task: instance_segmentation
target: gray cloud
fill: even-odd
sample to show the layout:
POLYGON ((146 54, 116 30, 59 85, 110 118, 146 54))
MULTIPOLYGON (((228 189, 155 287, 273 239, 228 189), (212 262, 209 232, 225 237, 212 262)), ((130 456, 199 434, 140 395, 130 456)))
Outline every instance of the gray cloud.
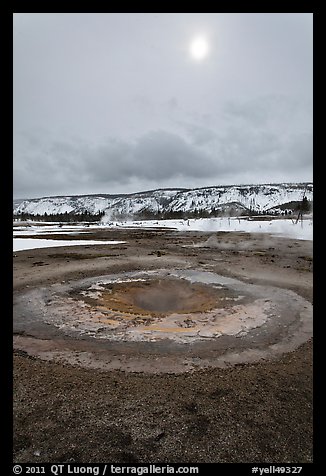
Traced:
MULTIPOLYGON (((192 127, 194 142, 187 141, 181 136, 163 131, 152 131, 131 142, 114 139, 92 146, 86 144, 81 141, 71 142, 55 141, 43 144, 39 142, 36 150, 34 142, 32 155, 27 153, 22 167, 18 161, 14 173, 17 188, 23 191, 24 196, 34 195, 36 190, 40 190, 42 195, 57 193, 87 193, 88 189, 103 193, 118 192, 117 185, 127 187, 133 184, 146 187, 181 186, 185 187, 223 183, 243 183, 243 176, 251 177, 250 182, 257 183, 256 177, 268 177, 272 173, 280 180, 304 180, 298 171, 302 170, 309 176, 312 157, 312 133, 305 133, 287 136, 285 140, 270 132, 230 128, 224 134, 208 132, 206 142, 201 141, 200 146, 194 145, 198 137, 198 132, 192 127)), ((199 129, 203 136, 205 129, 201 126, 199 129)))
POLYGON ((138 165, 143 172, 145 178, 154 179, 158 180, 180 175, 186 177, 206 177, 214 165, 212 159, 203 151, 190 145, 180 136, 162 131, 150 132, 139 140, 134 153, 135 161, 135 172, 138 173, 138 165))
POLYGON ((164 181, 182 177, 186 180, 199 177, 207 178, 214 165, 213 161, 205 152, 196 149, 190 145, 181 137, 164 131, 153 131, 142 136, 134 143, 113 139, 95 147, 83 146, 77 143, 60 142, 56 141, 50 144, 39 144, 39 148, 32 155, 25 158, 28 167, 20 168, 17 163, 15 174, 16 186, 25 190, 25 194, 30 194, 42 184, 47 187, 51 184, 59 189, 68 191, 70 186, 75 189, 77 184, 82 184, 82 188, 87 184, 92 188, 96 184, 101 184, 103 192, 117 183, 128 184, 134 180, 147 183, 164 181))
POLYGON ((251 126, 260 129, 265 128, 276 130, 280 133, 284 133, 284 128, 288 131, 292 129, 297 130, 304 128, 312 128, 312 104, 303 97, 291 95, 265 95, 256 97, 246 101, 228 101, 223 110, 225 120, 230 123, 237 123, 247 127, 251 126))
POLYGON ((191 187, 235 183, 312 180, 312 14, 14 14, 14 189, 16 198, 56 194, 91 193, 121 193, 161 187, 191 187), (210 55, 202 63, 191 60, 188 50, 190 40, 198 33, 206 34, 210 44, 210 55))

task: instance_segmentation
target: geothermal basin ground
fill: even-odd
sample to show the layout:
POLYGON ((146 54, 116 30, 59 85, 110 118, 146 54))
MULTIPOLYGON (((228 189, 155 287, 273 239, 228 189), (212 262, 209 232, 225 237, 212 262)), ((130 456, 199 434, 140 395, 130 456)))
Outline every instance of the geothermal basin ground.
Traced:
MULTIPOLYGON (((26 250, 14 253, 14 461, 149 463, 250 462, 300 463, 312 461, 312 242, 257 233, 184 231, 156 228, 99 228, 83 234, 82 239, 109 241, 113 243, 26 250)), ((82 236, 61 234, 50 239, 78 240, 82 236)))

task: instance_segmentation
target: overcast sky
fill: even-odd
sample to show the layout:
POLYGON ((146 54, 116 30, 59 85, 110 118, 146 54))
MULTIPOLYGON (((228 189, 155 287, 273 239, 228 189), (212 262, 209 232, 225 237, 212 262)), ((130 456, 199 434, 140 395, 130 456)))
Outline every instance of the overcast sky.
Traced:
POLYGON ((14 17, 14 198, 28 198, 53 195, 99 193, 126 193, 164 187, 197 187, 227 184, 312 181, 312 94, 313 15, 309 13, 169 14, 16 13, 14 17), (190 50, 191 42, 199 35, 206 42, 207 54, 198 60, 190 50))

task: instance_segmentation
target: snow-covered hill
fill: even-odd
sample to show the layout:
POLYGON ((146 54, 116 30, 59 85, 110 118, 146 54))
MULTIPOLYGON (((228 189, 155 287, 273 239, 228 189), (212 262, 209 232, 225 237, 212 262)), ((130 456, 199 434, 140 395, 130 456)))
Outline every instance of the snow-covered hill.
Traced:
POLYGON ((284 183, 280 184, 248 185, 220 186, 195 189, 165 189, 122 195, 107 195, 103 194, 95 195, 51 197, 25 200, 18 204, 14 205, 14 216, 24 213, 32 215, 57 214, 67 213, 80 214, 87 212, 93 215, 104 211, 106 220, 124 217, 154 216, 158 214, 166 214, 178 212, 189 213, 197 212, 218 213, 230 213, 232 210, 239 213, 249 211, 260 213, 267 212, 283 207, 292 202, 301 202, 304 194, 309 201, 313 201, 313 183, 284 183))

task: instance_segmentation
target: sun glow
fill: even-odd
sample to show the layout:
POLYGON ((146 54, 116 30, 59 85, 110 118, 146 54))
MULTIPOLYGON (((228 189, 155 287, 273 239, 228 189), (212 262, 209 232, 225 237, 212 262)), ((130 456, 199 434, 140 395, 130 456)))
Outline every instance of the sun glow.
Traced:
POLYGON ((199 36, 195 38, 191 41, 190 48, 190 52, 192 57, 196 60, 201 60, 205 58, 208 54, 209 50, 209 46, 207 41, 203 36, 199 36))

